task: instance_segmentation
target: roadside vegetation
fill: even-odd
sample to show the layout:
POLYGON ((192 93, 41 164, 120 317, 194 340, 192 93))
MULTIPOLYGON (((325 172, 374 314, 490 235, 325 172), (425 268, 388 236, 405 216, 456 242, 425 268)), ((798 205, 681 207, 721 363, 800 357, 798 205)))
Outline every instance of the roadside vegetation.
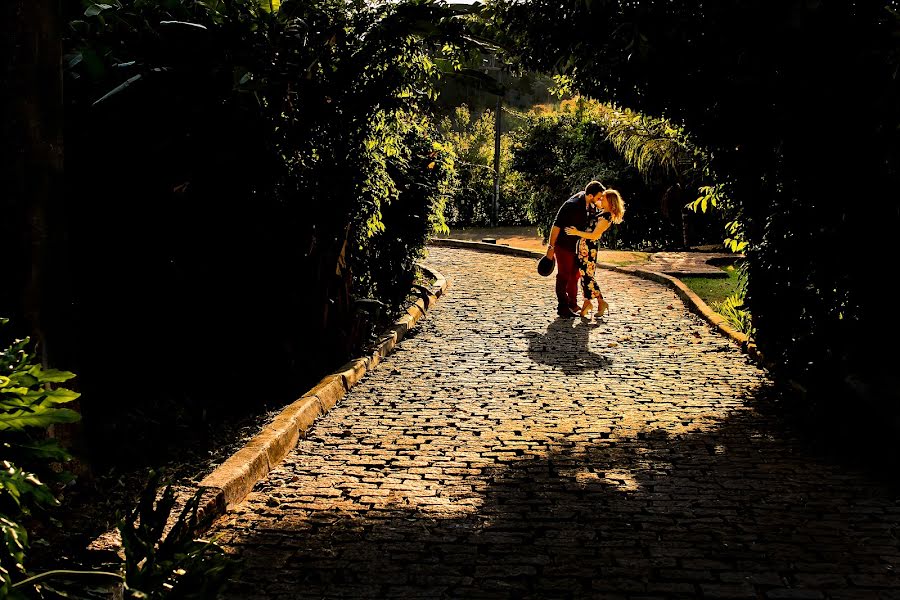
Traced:
POLYGON ((747 275, 738 267, 731 265, 721 268, 727 274, 727 278, 700 277, 681 277, 680 279, 712 309, 727 319, 730 325, 739 331, 748 335, 753 334, 752 317, 745 305, 746 289, 745 283, 747 275))
MULTIPOLYGON (((896 0, 877 2, 740 2, 575 2, 564 12, 551 0, 491 0, 486 6, 452 7, 429 0, 386 2, 327 0, 189 0, 44 3, 10 0, 0 11, 3 107, 11 114, 0 122, 0 252, 4 260, 0 313, 8 318, 0 363, 0 433, 6 452, 0 486, 0 590, 12 597, 34 572, 26 560, 37 539, 28 532, 65 530, 53 518, 56 504, 76 497, 79 484, 118 481, 132 501, 141 494, 133 475, 195 452, 212 455, 222 427, 287 403, 371 342, 379 327, 403 310, 429 237, 492 224, 533 228, 543 238, 561 201, 593 178, 626 190, 627 218, 604 238, 605 248, 641 259, 650 251, 716 243, 746 255, 746 281, 689 282, 741 331, 751 332, 778 380, 804 392, 803 409, 834 408, 859 399, 879 424, 900 405, 893 355, 879 342, 900 337, 900 321, 883 319, 883 280, 864 272, 873 257, 889 257, 900 217, 895 189, 899 189, 900 13, 896 0), (495 100, 498 92, 518 99, 502 109, 499 212, 492 213, 495 100), (71 432, 70 450, 47 440, 71 432), (67 468, 76 452, 81 468, 67 468)), ((228 569, 185 534, 159 554, 158 526, 140 531, 134 510, 118 521, 133 526, 135 589, 166 589, 228 569), (141 571, 156 556, 168 572, 141 571)), ((144 494, 143 515, 155 524, 172 506, 147 507, 154 489, 144 494)))

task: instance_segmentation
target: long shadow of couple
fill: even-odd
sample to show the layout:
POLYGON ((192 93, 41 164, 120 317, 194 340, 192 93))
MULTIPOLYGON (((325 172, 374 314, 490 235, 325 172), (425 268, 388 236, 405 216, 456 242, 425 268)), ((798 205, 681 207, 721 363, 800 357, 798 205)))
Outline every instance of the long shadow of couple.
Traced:
POLYGON ((611 358, 592 352, 588 346, 590 332, 602 324, 593 321, 589 322, 581 319, 573 319, 560 317, 550 323, 545 334, 533 331, 526 332, 525 336, 529 341, 528 355, 535 362, 559 368, 567 376, 609 368, 613 362, 611 358))

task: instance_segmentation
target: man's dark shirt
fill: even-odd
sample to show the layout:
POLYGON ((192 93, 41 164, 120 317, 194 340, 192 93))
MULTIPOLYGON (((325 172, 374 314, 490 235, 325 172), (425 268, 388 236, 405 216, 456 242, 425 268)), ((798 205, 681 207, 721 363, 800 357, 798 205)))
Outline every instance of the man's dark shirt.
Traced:
POLYGON ((574 227, 582 231, 586 230, 588 218, 584 191, 575 194, 564 203, 559 210, 553 225, 560 228, 560 232, 557 237, 555 246, 564 248, 574 252, 579 238, 565 234, 564 228, 568 226, 574 227))

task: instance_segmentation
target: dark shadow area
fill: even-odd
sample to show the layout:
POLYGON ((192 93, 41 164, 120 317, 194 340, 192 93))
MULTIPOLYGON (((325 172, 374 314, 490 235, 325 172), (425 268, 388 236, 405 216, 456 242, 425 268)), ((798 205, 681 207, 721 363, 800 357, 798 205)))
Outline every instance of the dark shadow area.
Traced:
MULTIPOLYGON (((35 520, 31 527, 34 543, 29 558, 31 567, 38 565, 46 569, 71 567, 74 562, 88 564, 95 559, 84 551, 90 542, 116 527, 118 516, 135 506, 148 480, 151 469, 160 473, 165 484, 193 486, 240 449, 290 404, 305 393, 327 373, 340 368, 339 361, 317 372, 312 370, 292 380, 290 385, 261 386, 253 398, 240 408, 226 404, 220 411, 191 411, 178 405, 173 397, 160 393, 157 416, 145 407, 132 409, 119 419, 119 425, 132 431, 129 445, 118 447, 113 436, 108 440, 89 430, 90 444, 107 451, 101 456, 84 456, 83 474, 57 494, 63 502, 52 514, 53 520, 35 520)), ((373 331, 383 333, 400 315, 380 312, 368 323, 373 331)), ((373 333, 356 356, 368 356, 374 351, 379 337, 373 333)), ((421 326, 406 332, 406 339, 418 335, 421 326)), ((411 293, 405 305, 410 306, 419 298, 411 293)), ((393 352, 404 351, 399 344, 393 352)))
POLYGON ((799 432, 815 452, 831 461, 865 472, 868 477, 881 481, 888 485, 900 485, 900 444, 896 443, 900 435, 900 382, 895 378, 889 385, 861 390, 849 383, 813 392, 802 392, 787 386, 772 390, 773 401, 778 403, 780 416, 790 427, 799 432))
POLYGON ((393 505, 375 510, 292 512, 285 497, 281 520, 240 535, 236 545, 244 560, 245 572, 229 587, 228 598, 443 598, 595 598, 606 594, 682 598, 896 598, 896 569, 900 564, 900 508, 898 491, 819 455, 779 423, 773 407, 748 399, 754 410, 741 410, 709 429, 678 436, 659 430, 584 444, 557 439, 546 455, 527 455, 478 476, 484 487, 462 496, 458 479, 452 483, 461 514, 464 501, 480 500, 466 516, 446 518, 408 506, 393 505))
POLYGON ((602 326, 602 322, 577 318, 573 319, 558 317, 548 327, 546 333, 542 334, 534 331, 527 331, 524 335, 529 341, 528 355, 534 362, 559 368, 567 376, 575 375, 585 372, 606 369, 614 363, 611 358, 592 352, 588 346, 590 330, 602 326))

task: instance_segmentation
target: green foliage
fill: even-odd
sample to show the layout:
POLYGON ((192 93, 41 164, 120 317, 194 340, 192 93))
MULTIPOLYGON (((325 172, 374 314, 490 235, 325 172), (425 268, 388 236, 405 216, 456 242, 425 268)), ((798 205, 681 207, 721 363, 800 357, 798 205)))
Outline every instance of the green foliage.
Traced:
POLYGON ((667 119, 655 118, 627 109, 618 109, 614 107, 597 103, 590 103, 590 115, 604 126, 609 140, 619 152, 625 161, 648 179, 667 176, 680 181, 692 181, 708 162, 702 150, 692 143, 684 129, 676 126, 667 119))
POLYGON ((722 269, 728 277, 686 276, 680 279, 707 304, 711 306, 724 300, 734 294, 743 294, 745 277, 741 275, 742 270, 729 265, 722 269))
POLYGON ((197 517, 201 491, 191 496, 173 521, 173 510, 176 504, 175 492, 168 485, 158 497, 159 477, 153 474, 138 503, 118 524, 125 553, 125 573, 126 597, 133 599, 165 600, 214 598, 237 566, 213 540, 197 538, 196 531, 206 528, 212 520, 212 516, 197 517))
POLYGON ((688 204, 687 208, 695 212, 706 213, 708 209, 717 209, 722 212, 727 220, 724 225, 725 237, 723 244, 725 248, 734 253, 744 252, 748 248, 750 243, 746 236, 746 227, 742 218, 743 212, 740 206, 736 204, 729 194, 727 185, 723 183, 699 187, 699 197, 688 204))
MULTIPOLYGON (((24 565, 30 542, 25 521, 39 517, 44 510, 58 506, 59 502, 45 480, 64 482, 68 477, 52 466, 72 458, 55 440, 46 438, 47 427, 79 420, 79 413, 59 406, 73 401, 81 395, 59 385, 75 377, 71 372, 44 368, 36 364, 27 339, 14 341, 0 353, 0 440, 6 459, 0 461, 0 598, 24 598, 27 591, 43 596, 43 592, 64 593, 47 583, 49 579, 69 581, 85 577, 119 578, 119 574, 90 571, 56 570, 29 576, 24 565)), ((153 478, 139 504, 120 524, 126 555, 125 578, 131 598, 209 598, 221 587, 234 566, 214 543, 194 538, 194 531, 209 524, 198 520, 199 493, 190 499, 170 529, 166 527, 174 504, 174 493, 168 487, 154 507, 158 478, 153 478)))
POLYGON ((719 303, 715 303, 712 307, 715 311, 725 317, 728 321, 737 331, 748 335, 752 335, 753 331, 751 315, 744 307, 744 299, 743 294, 734 294, 719 303))
POLYGON ((578 116, 568 115, 536 117, 525 127, 516 133, 513 149, 513 166, 522 176, 525 190, 529 196, 528 210, 541 235, 547 237, 559 207, 571 194, 582 189, 587 182, 593 179, 604 181, 619 180, 626 167, 616 156, 612 147, 605 143, 603 133, 597 125, 578 116))
POLYGON ((458 179, 457 188, 446 210, 446 216, 449 224, 455 227, 475 224, 482 225, 490 225, 491 207, 493 192, 493 162, 494 132, 492 115, 487 111, 479 118, 471 113, 466 105, 458 106, 452 115, 443 118, 440 124, 441 132, 455 150, 458 179))
POLYGON ((533 105, 552 101, 550 89, 553 84, 553 79, 541 73, 520 71, 509 65, 505 65, 499 60, 496 52, 481 51, 471 53, 459 62, 457 72, 443 78, 439 87, 440 95, 438 101, 439 115, 452 116, 458 106, 465 105, 472 114, 483 114, 486 110, 496 111, 497 95, 502 93, 503 123, 504 132, 516 128, 516 111, 528 110, 533 105), (498 67, 501 71, 486 71, 485 67, 498 67))
POLYGON ((752 318, 744 303, 746 292, 746 265, 743 261, 739 267, 729 266, 722 268, 728 274, 728 278, 694 277, 683 277, 682 281, 707 304, 715 311, 727 319, 730 325, 739 331, 748 335, 753 335, 752 318))
POLYGON ((718 201, 719 191, 716 186, 702 186, 699 190, 700 196, 694 201, 688 204, 689 209, 696 211, 699 210, 705 213, 708 207, 716 207, 718 201))
POLYGON ((58 406, 76 400, 80 394, 64 388, 49 388, 45 384, 65 382, 75 376, 71 373, 54 370, 44 370, 39 365, 29 363, 34 359, 24 351, 31 340, 27 339, 18 340, 0 356, 0 372, 7 373, 0 378, 0 431, 23 432, 32 427, 45 428, 56 423, 72 423, 81 417, 74 411, 58 406))
POLYGON ((446 192, 429 188, 451 167, 450 150, 441 150, 440 169, 417 171, 424 146, 430 154, 439 137, 408 133, 399 121, 429 109, 442 65, 453 69, 465 19, 432 0, 381 3, 285 0, 277 10, 256 1, 122 0, 93 15, 73 14, 67 45, 67 186, 71 191, 68 231, 72 284, 71 297, 59 298, 59 323, 66 323, 55 348, 71 358, 93 403, 85 407, 86 423, 106 439, 128 440, 122 447, 138 461, 159 437, 206 425, 207 418, 247 408, 246 399, 226 377, 197 377, 234 364, 266 370, 253 398, 283 399, 340 363, 366 341, 371 324, 354 299, 370 299, 394 311, 401 295, 396 290, 433 227, 440 227, 439 205, 446 192), (391 245, 389 266, 356 254, 370 251, 366 241, 391 245), (405 207, 418 217, 393 228, 387 220, 390 206, 405 207), (134 378, 167 383, 159 386, 130 386, 134 378), (128 404, 109 393, 129 386, 128 404))
MULTIPOLYGON (((716 177, 712 171, 709 154, 693 142, 684 128, 675 125, 667 119, 655 118, 627 109, 622 110, 606 105, 594 103, 592 107, 592 115, 606 127, 609 139, 629 165, 638 170, 648 181, 652 180, 673 182, 679 189, 690 189, 705 181, 715 181, 716 177)), ((727 195, 727 186, 723 182, 710 185, 699 185, 699 197, 685 206, 688 210, 705 214, 709 208, 719 208, 727 219, 733 219, 725 223, 726 237, 723 244, 733 252, 740 252, 748 246, 742 235, 741 213, 727 195)), ((685 231, 685 241, 689 237, 685 231)))
MULTIPOLYGON (((5 458, 0 464, 0 598, 17 595, 14 584, 26 576, 25 558, 29 543, 24 521, 40 511, 57 506, 58 502, 51 490, 41 479, 47 476, 59 481, 63 477, 50 471, 51 464, 68 460, 71 456, 54 440, 46 438, 46 430, 52 425, 77 421, 81 417, 75 411, 59 406, 71 402, 79 397, 78 393, 58 385, 74 378, 73 373, 40 367, 30 349, 30 339, 15 340, 0 352, 0 444, 5 458)), ((0 326, 8 321, 2 318, 0 326)))
POLYGON ((383 186, 378 204, 376 226, 357 225, 351 264, 353 272, 358 274, 354 281, 355 306, 372 326, 381 315, 395 313, 407 297, 417 272, 415 263, 422 257, 425 244, 430 235, 449 232, 443 214, 454 188, 455 176, 455 156, 452 146, 444 142, 428 118, 410 113, 397 112, 381 131, 382 137, 371 147, 385 166, 383 186))
POLYGON ((749 242, 745 239, 745 235, 742 224, 736 220, 734 221, 729 221, 725 226, 729 236, 724 241, 724 246, 734 253, 740 253, 747 249, 749 242))
MULTIPOLYGON (((118 528, 122 540, 125 562, 108 565, 110 571, 60 569, 44 572, 19 581, 12 587, 10 597, 23 598, 23 590, 30 590, 38 598, 91 598, 106 597, 110 594, 109 581, 123 582, 125 597, 134 600, 198 600, 215 597, 238 566, 237 562, 226 555, 216 541, 199 538, 197 532, 209 526, 214 516, 198 514, 201 490, 186 500, 182 508, 176 512, 178 501, 171 485, 160 491, 158 474, 152 474, 135 506, 119 519, 118 528), (92 582, 106 582, 105 588, 85 584, 92 582)), ((0 598, 7 597, 0 590, 0 598)))
MULTIPOLYGON (((477 226, 490 226, 493 210, 494 190, 495 112, 486 109, 480 116, 472 113, 465 104, 455 108, 452 114, 443 118, 440 123, 440 129, 444 137, 453 148, 456 155, 457 186, 446 210, 447 221, 454 227, 477 226)), ((519 173, 512 169, 511 134, 505 133, 501 135, 500 155, 500 202, 497 221, 497 225, 517 225, 531 223, 526 208, 527 197, 520 188, 521 179, 519 173)))
POLYGON ((0 578, 2 578, 2 585, 0 585, 0 598, 8 597, 12 592, 13 578, 18 578, 25 572, 24 561, 28 543, 27 532, 22 524, 11 519, 0 513, 0 533, 3 539, 2 558, 0 562, 0 578))

